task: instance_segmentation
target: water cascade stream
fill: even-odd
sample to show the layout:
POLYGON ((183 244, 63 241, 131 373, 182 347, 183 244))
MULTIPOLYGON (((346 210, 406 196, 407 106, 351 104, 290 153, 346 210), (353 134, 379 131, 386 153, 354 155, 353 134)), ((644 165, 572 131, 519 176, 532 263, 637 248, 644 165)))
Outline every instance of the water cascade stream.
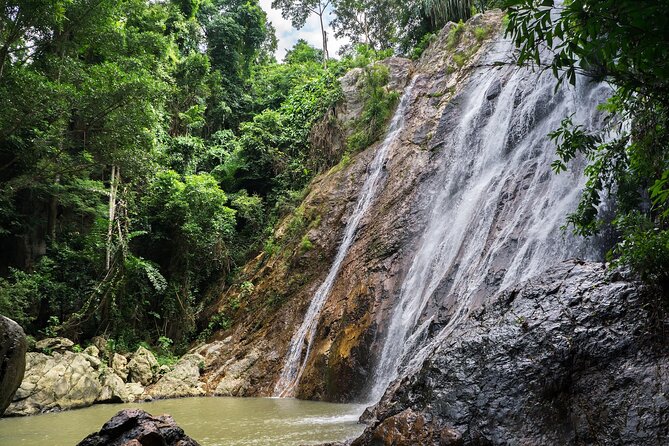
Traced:
POLYGON ((601 127, 602 116, 592 110, 610 94, 608 87, 583 80, 576 90, 566 87, 555 90, 555 80, 549 72, 540 73, 507 65, 500 68, 491 68, 495 61, 507 56, 512 48, 510 42, 502 40, 496 43, 477 69, 473 71, 461 93, 447 106, 433 139, 433 146, 438 152, 434 162, 438 164, 422 198, 428 202, 425 228, 401 287, 386 330, 369 397, 372 402, 378 401, 390 382, 413 364, 420 364, 429 348, 425 339, 439 330, 434 342, 448 335, 450 329, 492 293, 537 274, 559 261, 572 257, 599 257, 597 252, 588 252, 586 245, 559 230, 567 214, 574 210, 583 184, 582 167, 560 175, 551 173, 550 164, 555 157, 554 144, 546 135, 558 127, 562 119, 572 114, 574 122, 582 124, 587 128, 601 127))
POLYGON ((341 266, 355 237, 360 222, 373 201, 384 172, 383 168, 389 149, 403 130, 407 108, 411 103, 414 79, 407 86, 392 119, 387 133, 376 153, 368 169, 368 175, 362 187, 355 207, 346 225, 343 237, 334 260, 325 279, 314 294, 302 323, 292 337, 282 370, 279 379, 275 385, 274 396, 283 397, 292 396, 304 370, 307 362, 323 306, 338 274, 341 266))

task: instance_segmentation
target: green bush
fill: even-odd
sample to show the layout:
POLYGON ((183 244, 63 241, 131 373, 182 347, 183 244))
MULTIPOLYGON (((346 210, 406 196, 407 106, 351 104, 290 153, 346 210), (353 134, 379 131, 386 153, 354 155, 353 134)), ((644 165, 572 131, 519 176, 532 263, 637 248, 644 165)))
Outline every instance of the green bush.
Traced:
MULTIPOLYGON (((609 260, 613 261, 613 266, 630 266, 646 283, 655 285, 664 290, 669 289, 669 231, 658 229, 648 217, 638 212, 634 212, 617 218, 614 223, 616 228, 621 233, 621 240, 609 254, 609 260)), ((669 304, 669 296, 665 295, 665 296, 669 304)))
POLYGON ((435 39, 436 35, 430 32, 422 36, 422 37, 416 46, 412 50, 410 54, 411 59, 416 60, 420 58, 424 52, 435 39))
POLYGON ((313 248, 313 244, 307 235, 305 234, 302 238, 300 242, 300 247, 302 251, 307 251, 312 249, 313 248))
POLYGON ((354 130, 347 140, 347 152, 355 153, 367 147, 377 140, 385 131, 387 122, 399 98, 399 94, 395 92, 389 92, 384 88, 388 81, 389 72, 386 66, 377 63, 366 66, 363 70, 363 83, 362 94, 364 102, 362 114, 352 125, 354 130))
POLYGON ((461 20, 451 28, 448 33, 446 42, 446 46, 448 50, 453 50, 457 45, 460 41, 464 33, 465 29, 465 23, 461 20))

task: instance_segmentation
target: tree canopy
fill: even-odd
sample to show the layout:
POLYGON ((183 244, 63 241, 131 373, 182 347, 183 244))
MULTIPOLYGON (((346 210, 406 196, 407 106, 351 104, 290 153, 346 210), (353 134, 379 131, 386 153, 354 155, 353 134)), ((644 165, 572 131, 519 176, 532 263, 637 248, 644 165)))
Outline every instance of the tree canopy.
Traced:
POLYGON ((291 51, 286 64, 275 63, 276 36, 256 0, 221 0, 148 2, 143 0, 72 0, 65 2, 39 2, 21 0, 4 3, 0 27, 0 244, 4 254, 0 263, 0 312, 18 320, 30 334, 61 333, 81 339, 103 332, 125 343, 166 336, 186 343, 196 333, 195 317, 206 302, 205 289, 221 277, 229 277, 262 244, 267 232, 286 209, 286 201, 301 190, 321 164, 307 146, 310 127, 340 98, 336 77, 342 69, 336 62, 326 71, 322 66, 322 52, 300 41, 291 51))

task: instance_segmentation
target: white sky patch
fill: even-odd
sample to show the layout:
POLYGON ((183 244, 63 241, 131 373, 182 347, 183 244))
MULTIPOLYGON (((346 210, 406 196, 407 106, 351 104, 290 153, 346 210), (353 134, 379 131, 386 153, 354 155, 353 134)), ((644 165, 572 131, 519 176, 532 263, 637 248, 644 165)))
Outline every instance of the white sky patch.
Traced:
MULTIPOLYGON (((278 43, 277 50, 275 53, 277 60, 282 61, 287 51, 296 43, 298 39, 303 39, 318 49, 322 48, 322 41, 318 16, 312 14, 307 20, 305 26, 298 30, 292 27, 290 20, 283 19, 280 10, 272 9, 271 6, 272 0, 259 0, 261 8, 267 13, 268 20, 275 26, 278 43)), ((336 57, 338 50, 350 41, 347 39, 339 39, 334 36, 334 32, 328 23, 334 18, 330 12, 324 17, 324 21, 328 38, 328 51, 331 57, 336 57)))

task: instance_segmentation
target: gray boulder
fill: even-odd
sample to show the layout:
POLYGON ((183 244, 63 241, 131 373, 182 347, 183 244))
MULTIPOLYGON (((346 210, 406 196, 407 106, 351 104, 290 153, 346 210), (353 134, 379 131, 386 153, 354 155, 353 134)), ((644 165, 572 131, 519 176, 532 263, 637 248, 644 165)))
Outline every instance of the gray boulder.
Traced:
POLYGON ((179 360, 172 370, 167 371, 157 383, 150 388, 149 393, 153 398, 172 398, 196 396, 202 396, 205 394, 204 385, 200 380, 200 367, 204 362, 204 357, 198 354, 187 354, 179 360))
POLYGON ((22 383, 15 395, 13 403, 7 408, 7 413, 11 415, 31 415, 41 413, 89 406, 97 400, 101 390, 101 385, 98 377, 98 373, 91 362, 91 356, 81 353, 66 352, 49 355, 33 352, 29 352, 26 356, 26 372, 22 383))
MULTIPOLYGON (((570 445, 669 444, 669 344, 666 338, 667 320, 658 304, 642 293, 638 284, 607 274, 602 265, 567 262, 540 276, 505 291, 455 327, 449 336, 434 338, 432 352, 417 370, 390 386, 381 402, 365 415, 373 423, 353 445, 376 445, 389 428, 399 424, 392 419, 408 410, 418 413, 440 429, 446 428, 458 444, 553 444, 570 445)), ((440 444, 435 436, 428 444, 440 444)))
POLYGON ((25 334, 20 326, 14 321, 3 316, 0 316, 0 417, 11 402, 14 395, 21 383, 25 372, 27 343, 25 334))
POLYGON ((160 367, 154 355, 150 351, 143 347, 139 347, 132 356, 128 364, 129 378, 131 382, 139 383, 146 386, 154 382, 154 377, 160 367))

